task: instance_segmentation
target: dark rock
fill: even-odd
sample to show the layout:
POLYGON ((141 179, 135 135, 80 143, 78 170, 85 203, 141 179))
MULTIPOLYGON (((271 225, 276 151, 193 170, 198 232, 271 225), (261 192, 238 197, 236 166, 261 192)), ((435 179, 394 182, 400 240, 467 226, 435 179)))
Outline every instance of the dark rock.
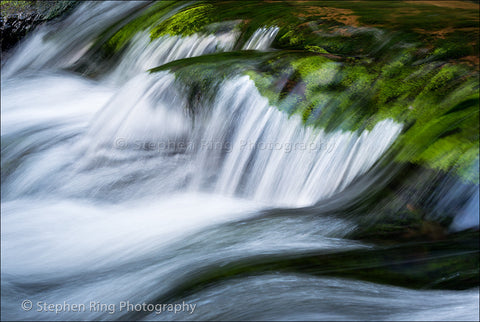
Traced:
POLYGON ((2 11, 0 17, 1 51, 5 52, 12 48, 28 33, 34 30, 39 25, 47 21, 56 19, 72 9, 78 3, 75 1, 65 1, 55 0, 57 1, 29 2, 24 2, 21 6, 10 8, 4 8, 2 5, 2 11))
POLYGON ((1 47, 2 52, 7 51, 13 47, 30 31, 34 29, 40 24, 45 21, 40 15, 35 12, 26 12, 28 13, 13 14, 5 17, 1 17, 0 24, 0 30, 2 42, 1 47))

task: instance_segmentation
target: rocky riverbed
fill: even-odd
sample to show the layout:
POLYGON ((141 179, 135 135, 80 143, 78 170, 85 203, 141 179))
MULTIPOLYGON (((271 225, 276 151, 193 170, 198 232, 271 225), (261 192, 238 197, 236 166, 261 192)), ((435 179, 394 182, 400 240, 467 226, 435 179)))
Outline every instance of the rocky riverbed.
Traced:
POLYGON ((2 54, 12 48, 28 33, 44 22, 57 18, 74 7, 77 3, 74 1, 1 1, 0 6, 1 13, 0 17, 1 47, 2 54))

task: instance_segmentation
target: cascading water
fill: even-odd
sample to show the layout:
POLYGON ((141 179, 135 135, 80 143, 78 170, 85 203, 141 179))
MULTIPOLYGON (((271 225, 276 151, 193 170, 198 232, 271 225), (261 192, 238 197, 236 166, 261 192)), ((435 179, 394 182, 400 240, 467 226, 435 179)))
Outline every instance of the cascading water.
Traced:
POLYGON ((248 50, 267 50, 270 46, 274 40, 279 30, 275 25, 274 27, 263 27, 257 30, 246 43, 243 47, 243 49, 248 50))
POLYGON ((26 41, 17 48, 7 64, 2 64, 2 77, 7 77, 12 76, 28 69, 29 72, 40 69, 52 69, 65 68, 69 67, 80 59, 88 50, 93 43, 96 37, 99 37, 102 31, 107 26, 131 14, 134 10, 143 5, 142 2, 128 2, 121 6, 116 5, 114 2, 105 2, 99 5, 91 2, 86 2, 83 6, 79 7, 76 13, 54 26, 42 26, 26 41), (94 16, 88 13, 95 11, 94 16))
POLYGON ((193 35, 189 37, 180 37, 164 36, 150 43, 150 38, 149 33, 141 34, 136 36, 127 52, 110 77, 113 81, 126 80, 137 74, 160 65, 179 59, 199 56, 204 54, 208 54, 220 51, 226 51, 231 50, 239 35, 234 32, 229 32, 218 35, 203 36, 193 35))
MULTIPOLYGON (((248 76, 231 76, 221 82, 213 97, 198 110, 189 111, 186 91, 171 72, 148 73, 147 69, 179 59, 232 50, 240 35, 234 31, 208 36, 196 34, 186 37, 164 36, 150 42, 147 32, 135 35, 113 70, 94 80, 65 71, 85 55, 103 29, 144 5, 136 2, 112 3, 83 3, 73 14, 60 23, 64 28, 45 26, 26 39, 2 67, 2 246, 2 320, 81 320, 143 319, 147 320, 274 319, 413 319, 474 319, 478 304, 478 290, 454 291, 418 291, 343 278, 319 277, 288 271, 266 273, 221 280, 205 288, 184 291, 221 267, 242 267, 242 263, 295 257, 308 253, 327 254, 341 251, 372 250, 374 245, 344 238, 357 226, 355 221, 337 216, 335 209, 316 211, 315 207, 332 198, 349 199, 343 194, 355 182, 375 170, 402 130, 402 125, 390 119, 381 120, 368 131, 327 131, 304 125, 299 116, 285 114, 263 97, 248 76), (175 313, 119 308, 124 301, 131 303, 189 303, 191 310, 175 313), (39 309, 45 304, 84 304, 84 311, 39 309), (21 305, 26 299, 35 306, 27 310, 21 305)), ((258 29, 242 48, 267 51, 278 31, 277 27, 258 29)))

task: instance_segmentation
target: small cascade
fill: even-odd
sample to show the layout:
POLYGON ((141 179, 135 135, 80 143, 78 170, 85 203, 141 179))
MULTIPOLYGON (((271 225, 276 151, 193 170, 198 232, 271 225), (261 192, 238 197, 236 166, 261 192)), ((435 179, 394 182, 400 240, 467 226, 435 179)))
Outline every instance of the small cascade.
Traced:
MULTIPOLYGON (((26 70, 30 72, 43 69, 50 70, 70 68, 83 57, 110 26, 117 24, 146 4, 139 2, 130 2, 118 3, 107 1, 105 2, 85 2, 67 19, 56 24, 43 26, 20 45, 2 69, 2 77, 7 78, 26 70), (93 16, 84 13, 89 11, 97 13, 93 16)), ((114 84, 121 84, 135 76, 150 69, 175 60, 231 50, 238 38, 239 32, 234 30, 214 33, 215 34, 194 34, 186 37, 176 36, 162 36, 152 41, 150 37, 150 29, 136 34, 130 42, 122 58, 113 71, 105 77, 114 84)))
MULTIPOLYGON (((311 205, 342 190, 357 177, 367 171, 383 154, 394 141, 402 126, 390 120, 379 122, 372 130, 359 133, 337 131, 328 133, 304 125, 299 116, 294 115, 290 117, 273 106, 269 106, 268 100, 261 96, 248 75, 225 81, 216 96, 212 108, 198 114, 193 121, 187 110, 187 103, 176 84, 173 74, 163 72, 156 75, 140 75, 125 85, 94 118, 83 138, 72 146, 66 145, 63 155, 71 155, 45 173, 44 179, 39 179, 37 171, 20 168, 22 173, 10 186, 30 189, 37 184, 47 193, 50 189, 73 193, 88 194, 92 191, 106 191, 108 187, 115 186, 129 178, 131 189, 143 194, 147 191, 174 191, 186 184, 189 191, 210 192, 231 197, 240 197, 278 206, 304 206, 311 205), (142 164, 143 175, 139 176, 137 167, 114 173, 115 166, 132 164, 142 164), (158 171, 159 162, 163 163, 162 168, 170 171, 158 171), (99 176, 103 177, 102 182, 94 179, 99 176), (28 177, 28 173, 34 174, 36 178, 28 177), (62 169, 69 169, 64 174, 62 169)), ((47 164, 49 159, 61 160, 58 155, 51 155, 52 151, 45 151, 40 158, 47 164)))
POLYGON ((173 36, 163 36, 155 40, 151 41, 149 31, 134 36, 129 47, 118 65, 108 78, 114 81, 125 81, 152 68, 156 67, 175 60, 215 53, 217 52, 230 51, 233 47, 239 35, 238 32, 232 31, 219 34, 202 35, 196 34, 187 37, 173 36))
POLYGON ((258 29, 254 33, 246 43, 243 47, 244 50, 258 50, 263 51, 268 50, 270 46, 273 42, 280 28, 276 26, 271 27, 263 27, 258 29))
POLYGON ((125 2, 119 3, 112 1, 99 2, 87 1, 80 6, 68 17, 64 20, 51 25, 40 26, 38 30, 25 39, 14 51, 8 60, 2 63, 2 78, 8 78, 22 72, 30 73, 44 69, 52 70, 69 68, 79 60, 91 47, 97 38, 101 36, 102 32, 110 26, 124 19, 144 5, 142 2, 125 2), (96 14, 88 14, 92 12, 96 14))
MULTIPOLYGON (((355 178, 370 168, 394 141, 401 129, 401 125, 389 120, 378 123, 373 130, 360 133, 343 132, 339 131, 330 133, 304 126, 299 116, 294 115, 290 118, 275 107, 268 105, 268 101, 259 94, 254 84, 248 77, 244 76, 225 83, 217 96, 207 132, 202 135, 202 142, 207 143, 205 151, 200 151, 199 160, 204 174, 209 167, 218 174, 215 189, 218 193, 230 195, 238 194, 264 202, 287 206, 302 206, 311 205, 343 189, 355 178), (208 148, 208 144, 223 147, 215 152, 208 148)), ((212 177, 208 174, 203 181, 211 183, 212 177)))

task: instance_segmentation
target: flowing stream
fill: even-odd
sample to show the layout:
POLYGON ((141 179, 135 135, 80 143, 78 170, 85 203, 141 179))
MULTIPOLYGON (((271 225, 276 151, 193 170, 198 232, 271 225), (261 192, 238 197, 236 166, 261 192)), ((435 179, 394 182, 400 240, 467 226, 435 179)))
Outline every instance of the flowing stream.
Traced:
MULTIPOLYGON (((149 73, 148 69, 179 59, 232 50, 240 35, 235 31, 206 36, 195 34, 189 37, 163 36, 150 43, 148 32, 137 34, 114 68, 94 79, 71 72, 70 68, 84 57, 103 30, 116 21, 120 21, 142 6, 142 2, 84 3, 62 22, 42 26, 20 44, 2 66, 1 105, 2 181, 1 224, 2 320, 111 320, 124 319, 169 320, 251 319, 258 320, 348 320, 352 319, 407 320, 473 320, 478 318, 478 289, 461 291, 415 290, 347 278, 321 277, 286 271, 234 276, 188 292, 179 291, 184 284, 236 262, 295 255, 373 249, 375 245, 343 238, 358 225, 355 221, 334 215, 334 208, 318 214, 317 208, 326 200, 349 198, 349 185, 373 174, 402 130, 402 125, 387 118, 369 130, 351 132, 339 130, 329 132, 304 125, 300 117, 283 112, 261 95, 250 78, 244 75, 233 76, 223 80, 213 98, 201 110, 189 111, 185 89, 176 82, 174 73, 168 71, 149 73), (131 303, 188 303, 196 306, 193 311, 165 312, 119 308, 123 301, 131 303), (39 310, 40 303, 84 304, 81 312, 39 310), (32 310, 22 310, 21 303, 26 299, 33 302, 32 310)), ((279 29, 274 27, 256 30, 241 49, 267 51, 279 29)), ((465 218, 455 221, 461 230, 465 218)))

